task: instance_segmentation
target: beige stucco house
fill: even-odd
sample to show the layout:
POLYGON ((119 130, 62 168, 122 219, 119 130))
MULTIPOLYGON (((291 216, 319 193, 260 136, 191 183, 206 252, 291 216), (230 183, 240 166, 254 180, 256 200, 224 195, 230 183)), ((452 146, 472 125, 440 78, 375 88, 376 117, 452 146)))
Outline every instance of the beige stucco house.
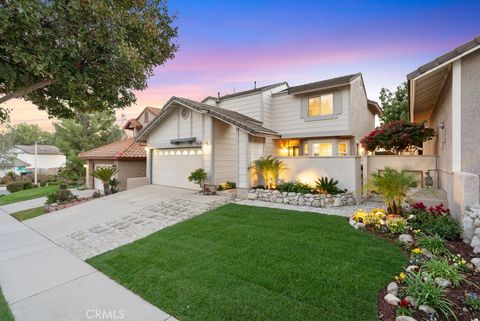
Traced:
POLYGON ((438 155, 438 176, 440 187, 447 192, 449 207, 460 222, 466 208, 480 202, 480 128, 480 36, 471 41, 462 45, 426 64, 407 75, 410 98, 410 106, 411 120, 415 122, 427 121, 428 125, 437 131, 437 136, 424 144, 424 155, 438 155))
POLYGON ((136 141, 147 143, 147 175, 151 183, 156 184, 188 188, 197 188, 186 179, 192 171, 202 167, 208 172, 208 182, 216 185, 229 181, 235 182, 239 188, 247 188, 257 183, 249 168, 251 162, 263 156, 271 155, 282 158, 289 169, 282 174, 283 180, 298 179, 311 183, 321 176, 334 177, 340 181, 340 186, 350 190, 357 189, 360 183, 357 175, 359 167, 360 139, 375 127, 375 115, 381 112, 379 105, 367 99, 362 76, 360 73, 298 86, 290 86, 284 82, 223 96, 205 98, 201 103, 183 98, 173 97, 165 104, 161 111, 138 135, 136 141))

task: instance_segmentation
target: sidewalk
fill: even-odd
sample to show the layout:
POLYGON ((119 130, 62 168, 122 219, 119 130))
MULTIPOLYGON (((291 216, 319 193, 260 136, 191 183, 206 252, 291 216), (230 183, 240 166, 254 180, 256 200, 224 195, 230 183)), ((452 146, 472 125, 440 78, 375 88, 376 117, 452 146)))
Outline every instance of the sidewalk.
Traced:
MULTIPOLYGON (((26 210, 43 206, 47 198, 45 197, 41 197, 39 198, 33 199, 14 203, 6 205, 0 206, 0 210, 3 210, 9 214, 11 214, 20 211, 26 210)), ((84 197, 91 196, 94 190, 84 190, 70 189, 72 193, 80 197, 84 197)))
POLYGON ((174 321, 175 319, 121 286, 76 257, 59 247, 54 243, 13 218, 0 208, 0 285, 16 321, 71 321, 105 319, 120 319, 124 321, 174 321))

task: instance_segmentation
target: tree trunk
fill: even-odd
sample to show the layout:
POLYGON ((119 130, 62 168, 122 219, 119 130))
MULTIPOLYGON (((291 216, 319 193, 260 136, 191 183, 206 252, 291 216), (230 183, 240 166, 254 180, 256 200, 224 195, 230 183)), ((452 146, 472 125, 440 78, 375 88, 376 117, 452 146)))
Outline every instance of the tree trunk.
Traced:
POLYGON ((106 195, 110 195, 111 193, 110 186, 108 182, 103 182, 104 190, 104 194, 106 195))
POLYGON ((11 93, 4 95, 6 96, 0 97, 0 104, 1 104, 11 99, 18 98, 19 98, 31 92, 48 86, 54 82, 55 81, 48 79, 50 80, 44 80, 28 86, 26 87, 11 93))

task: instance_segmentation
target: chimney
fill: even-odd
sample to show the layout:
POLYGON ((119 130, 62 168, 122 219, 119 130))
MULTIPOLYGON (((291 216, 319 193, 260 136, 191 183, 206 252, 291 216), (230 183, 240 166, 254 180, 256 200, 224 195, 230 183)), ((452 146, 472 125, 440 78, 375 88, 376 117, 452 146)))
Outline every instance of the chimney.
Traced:
POLYGON ((256 89, 256 83, 258 82, 254 81, 254 89, 256 89))

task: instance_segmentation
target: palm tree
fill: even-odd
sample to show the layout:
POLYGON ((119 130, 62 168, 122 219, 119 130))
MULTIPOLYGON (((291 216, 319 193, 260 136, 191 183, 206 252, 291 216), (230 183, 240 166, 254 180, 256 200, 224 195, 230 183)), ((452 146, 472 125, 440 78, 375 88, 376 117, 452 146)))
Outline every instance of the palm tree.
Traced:
POLYGON ((386 167, 382 173, 376 174, 372 174, 372 179, 370 185, 372 190, 383 195, 385 203, 390 214, 402 214, 402 203, 409 188, 418 186, 417 185, 416 179, 410 174, 403 170, 399 171, 388 167, 386 167))
POLYGON ((254 161, 250 167, 258 177, 263 177, 266 187, 270 189, 275 188, 278 182, 278 179, 281 172, 287 168, 282 161, 278 159, 271 156, 262 157, 254 161))
POLYGON ((110 167, 100 167, 94 170, 91 175, 96 178, 102 181, 104 187, 104 191, 105 195, 107 195, 111 194, 110 186, 110 182, 113 177, 117 174, 119 170, 114 166, 110 167))

